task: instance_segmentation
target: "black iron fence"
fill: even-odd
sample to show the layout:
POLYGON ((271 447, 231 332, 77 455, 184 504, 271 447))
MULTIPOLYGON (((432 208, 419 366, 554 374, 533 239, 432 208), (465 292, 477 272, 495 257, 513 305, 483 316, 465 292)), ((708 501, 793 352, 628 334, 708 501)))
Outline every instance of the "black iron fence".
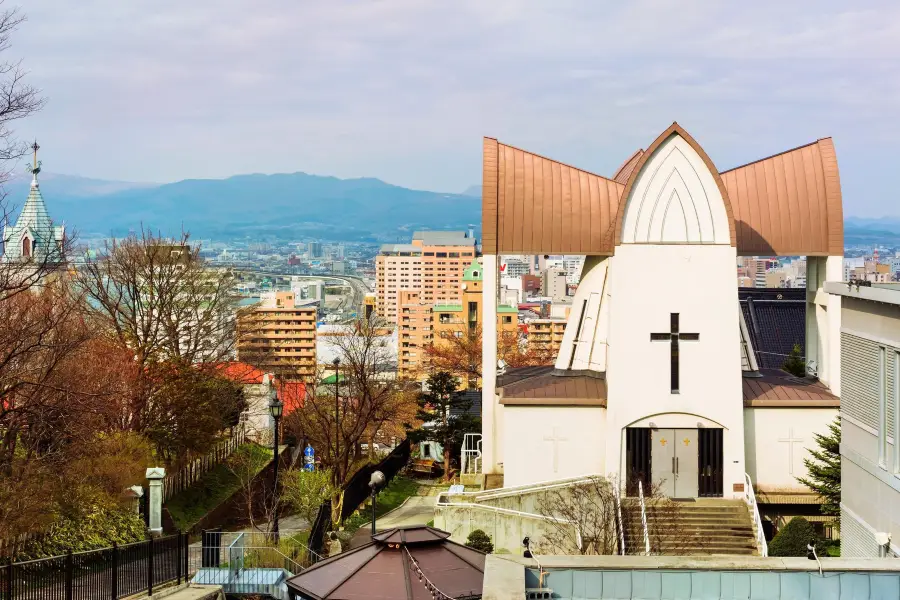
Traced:
POLYGON ((114 600, 145 592, 150 594, 161 585, 185 581, 189 578, 188 547, 188 536, 181 534, 103 549, 23 562, 0 565, 0 600, 114 600))

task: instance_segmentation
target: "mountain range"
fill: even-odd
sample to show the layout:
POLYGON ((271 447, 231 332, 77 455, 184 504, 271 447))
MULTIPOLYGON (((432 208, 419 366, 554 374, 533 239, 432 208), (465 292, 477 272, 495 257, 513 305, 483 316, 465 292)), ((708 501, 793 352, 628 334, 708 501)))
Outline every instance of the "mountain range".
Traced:
MULTIPOLYGON (((75 229, 82 238, 122 235, 142 227, 168 235, 189 231, 194 238, 274 240, 308 237, 348 241, 384 241, 407 240, 414 229, 464 229, 470 224, 481 224, 481 185, 474 185, 459 193, 442 193, 404 188, 373 178, 342 179, 296 172, 270 175, 259 174, 239 175, 223 179, 191 179, 165 184, 112 181, 49 173, 40 174, 41 191, 53 219, 75 229)), ((876 243, 900 245, 900 218, 888 217, 877 219, 846 217, 845 222, 845 241, 846 245, 876 243)), ((19 176, 6 183, 7 203, 13 210, 12 219, 27 197, 31 177, 19 176)))

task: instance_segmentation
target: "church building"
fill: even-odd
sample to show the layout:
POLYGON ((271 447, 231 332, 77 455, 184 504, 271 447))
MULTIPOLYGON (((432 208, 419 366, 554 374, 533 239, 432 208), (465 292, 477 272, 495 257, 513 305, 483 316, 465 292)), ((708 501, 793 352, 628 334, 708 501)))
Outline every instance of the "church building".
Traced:
POLYGON ((37 152, 40 148, 36 141, 32 146, 34 161, 28 170, 32 173, 32 180, 28 196, 16 221, 15 225, 5 224, 2 237, 3 247, 3 262, 32 262, 39 265, 45 265, 62 262, 62 252, 65 236, 64 226, 54 225, 47 210, 39 187, 38 176, 41 170, 41 164, 37 159, 37 152))
POLYGON ((497 290, 499 255, 586 255, 586 259, 555 366, 499 370, 495 335, 497 294, 484 294, 482 441, 483 472, 510 488, 591 474, 616 476, 632 495, 639 481, 675 498, 742 497, 750 485, 771 498, 771 504, 790 503, 809 490, 795 480, 807 473, 802 460, 839 411, 840 298, 824 292, 824 281, 841 280, 843 247, 842 199, 835 148, 830 137, 722 172, 698 142, 675 122, 643 150, 636 151, 608 178, 485 138, 483 162, 483 258, 485 290, 497 290), (807 257, 807 288, 805 297, 807 378, 761 367, 738 295, 736 264, 739 256, 799 256, 807 257))

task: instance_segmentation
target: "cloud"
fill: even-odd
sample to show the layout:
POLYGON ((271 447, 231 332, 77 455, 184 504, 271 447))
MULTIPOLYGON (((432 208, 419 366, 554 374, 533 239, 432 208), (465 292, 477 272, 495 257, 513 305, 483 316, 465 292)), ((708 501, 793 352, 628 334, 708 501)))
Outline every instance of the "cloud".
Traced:
POLYGON ((480 136, 490 135, 590 170, 608 174, 636 147, 645 146, 674 119, 686 126, 723 168, 832 134, 838 147, 847 214, 897 212, 887 177, 863 157, 891 149, 900 125, 895 117, 900 98, 900 5, 895 2, 779 1, 738 2, 655 0, 620 2, 473 0, 422 2, 418 0, 257 0, 125 2, 113 0, 36 0, 25 7, 29 20, 14 37, 11 55, 23 57, 33 83, 43 88, 50 102, 44 111, 19 128, 23 136, 40 136, 49 170, 118 179, 166 181, 187 177, 220 177, 242 172, 306 171, 341 176, 375 176, 410 187, 456 191, 480 180, 480 136))

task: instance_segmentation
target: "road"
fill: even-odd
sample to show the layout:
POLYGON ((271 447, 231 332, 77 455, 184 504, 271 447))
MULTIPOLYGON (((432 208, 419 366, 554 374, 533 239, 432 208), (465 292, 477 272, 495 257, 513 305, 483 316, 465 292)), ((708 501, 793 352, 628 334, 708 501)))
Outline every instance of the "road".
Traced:
MULTIPOLYGON (((397 527, 405 527, 417 525, 425 525, 433 520, 438 495, 417 496, 411 496, 402 506, 378 518, 376 522, 377 532, 397 527)), ((371 538, 371 523, 368 523, 355 533, 350 543, 350 547, 355 548, 369 542, 371 538)))
POLYGON ((336 280, 341 281, 351 288, 351 297, 349 303, 346 300, 341 303, 341 308, 362 314, 362 307, 365 294, 371 291, 365 283, 363 279, 355 276, 345 275, 298 275, 274 272, 239 269, 233 271, 255 276, 264 277, 284 278, 289 281, 291 277, 296 277, 309 279, 328 280, 336 280))

